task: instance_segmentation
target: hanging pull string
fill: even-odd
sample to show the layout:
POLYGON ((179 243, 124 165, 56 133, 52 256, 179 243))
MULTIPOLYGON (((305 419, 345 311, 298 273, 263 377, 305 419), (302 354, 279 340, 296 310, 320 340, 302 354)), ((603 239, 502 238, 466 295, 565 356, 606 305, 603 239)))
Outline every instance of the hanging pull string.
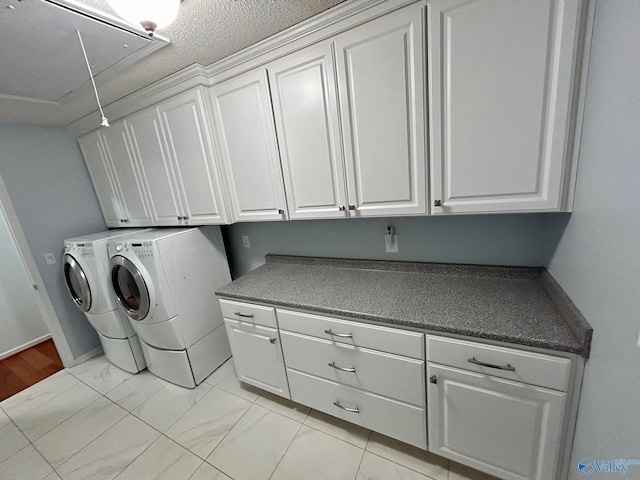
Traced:
POLYGON ((100 112, 102 116, 101 122, 101 126, 105 127, 109 127, 109 123, 103 111, 98 94, 97 88, 94 79, 88 59, 83 41, 79 30, 76 30, 79 39, 86 63, 95 94, 95 95, 100 112))

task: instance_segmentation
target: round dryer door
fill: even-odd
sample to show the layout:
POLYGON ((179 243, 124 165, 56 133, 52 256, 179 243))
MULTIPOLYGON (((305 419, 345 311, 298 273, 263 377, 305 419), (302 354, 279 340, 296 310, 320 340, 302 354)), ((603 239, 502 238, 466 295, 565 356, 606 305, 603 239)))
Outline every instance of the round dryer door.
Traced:
POLYGON ((148 315, 150 304, 150 299, 148 289, 140 272, 133 263, 123 256, 115 256, 110 260, 112 285, 117 299, 119 303, 124 309, 126 314, 133 320, 142 320, 148 315))
POLYGON ((92 298, 90 286, 85 272, 73 256, 66 254, 64 257, 64 275, 68 289, 75 303, 82 311, 87 312, 91 308, 92 298))

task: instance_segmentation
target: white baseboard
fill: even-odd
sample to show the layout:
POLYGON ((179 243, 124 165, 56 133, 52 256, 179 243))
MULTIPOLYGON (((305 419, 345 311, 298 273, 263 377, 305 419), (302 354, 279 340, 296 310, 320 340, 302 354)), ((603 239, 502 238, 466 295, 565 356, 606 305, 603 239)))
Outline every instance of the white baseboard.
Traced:
POLYGON ((47 340, 51 338, 51 334, 47 334, 40 337, 0 354, 0 360, 2 360, 18 353, 34 346, 47 340))
POLYGON ((69 367, 79 364, 90 359, 98 356, 103 354, 103 350, 101 346, 100 346, 74 359, 74 361, 73 365, 69 365, 69 367))

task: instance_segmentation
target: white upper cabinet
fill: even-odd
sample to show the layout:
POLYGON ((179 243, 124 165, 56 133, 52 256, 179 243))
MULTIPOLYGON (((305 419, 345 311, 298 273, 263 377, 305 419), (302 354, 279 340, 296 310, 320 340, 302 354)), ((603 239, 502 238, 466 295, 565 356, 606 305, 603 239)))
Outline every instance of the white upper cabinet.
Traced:
POLYGON ((157 107, 153 107, 142 111, 127 118, 127 122, 136 154, 140 162, 140 167, 150 199, 152 216, 156 225, 164 226, 181 224, 184 209, 181 202, 175 177, 174 165, 164 147, 163 134, 157 107))
POLYGON ((114 179, 125 210, 125 226, 148 226, 153 224, 147 201, 145 190, 136 163, 127 134, 126 126, 124 121, 119 121, 111 124, 110 128, 104 128, 99 131, 107 155, 113 166, 114 179))
POLYGON ((335 38, 336 59, 350 209, 358 216, 375 216, 426 213, 425 109, 423 8, 413 5, 355 28, 335 38))
POLYGON ((571 110, 579 40, 581 0, 554 1, 550 0, 428 0, 429 63, 431 103, 430 107, 433 214, 485 212, 556 211, 563 208, 563 190, 572 138, 571 110))
POLYGON ((200 90, 196 89, 176 96, 161 103, 156 107, 142 111, 127 118, 130 133, 151 200, 151 211, 156 225, 221 224, 227 223, 227 219, 219 176, 214 163, 204 112, 203 98, 200 90))
POLYGON ((109 164, 104 152, 104 148, 100 140, 100 135, 95 131, 78 138, 78 142, 84 158, 106 223, 108 227, 119 227, 124 226, 125 214, 117 190, 109 164))
POLYGON ((286 190, 290 219, 348 217, 346 189, 340 131, 332 47, 330 42, 305 49, 267 66, 278 137, 278 142, 286 190))
POLYGON ((210 96, 213 109, 218 145, 223 162, 236 221, 279 220, 287 220, 285 196, 277 146, 266 71, 259 69, 221 83, 210 88, 210 96))
POLYGON ((166 135, 167 145, 171 156, 174 160, 176 179, 179 185, 187 223, 200 224, 215 224, 228 223, 224 203, 219 175, 214 165, 208 126, 207 127, 202 89, 198 88, 176 96, 159 104, 158 108, 166 135))
POLYGON ((108 227, 148 226, 153 224, 148 205, 146 195, 129 141, 124 121, 115 122, 110 126, 83 136, 78 139, 80 147, 89 171, 106 223, 108 227))

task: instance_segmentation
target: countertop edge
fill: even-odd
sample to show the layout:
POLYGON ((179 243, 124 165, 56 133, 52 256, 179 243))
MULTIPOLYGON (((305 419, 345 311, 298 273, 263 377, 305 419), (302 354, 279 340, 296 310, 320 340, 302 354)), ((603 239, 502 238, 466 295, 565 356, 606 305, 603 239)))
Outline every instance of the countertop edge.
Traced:
POLYGON ((569 297, 550 273, 545 269, 543 269, 540 276, 540 281, 543 287, 560 312, 566 323, 581 344, 583 352, 580 352, 585 359, 589 358, 593 333, 593 329, 589 323, 569 297))
POLYGON ((444 328, 440 326, 416 325, 411 322, 372 315, 322 307, 305 305, 276 301, 269 299, 225 292, 215 292, 221 298, 232 300, 239 300, 302 310, 314 313, 319 313, 338 316, 354 320, 367 320, 385 326, 397 326, 414 328, 426 332, 438 332, 501 342, 513 345, 519 345, 545 349, 558 352, 570 353, 585 356, 583 346, 576 348, 563 344, 554 344, 547 341, 523 341, 522 338, 496 334, 488 335, 478 331, 456 328, 444 328))
POLYGON ((457 335, 574 354, 589 358, 593 331, 592 327, 550 273, 543 267, 520 267, 433 263, 421 262, 400 262, 384 260, 371 260, 275 255, 268 254, 265 258, 266 262, 248 274, 256 273, 275 264, 285 264, 293 266, 382 271, 413 274, 417 273, 466 277, 484 277, 533 280, 538 284, 558 313, 558 322, 562 322, 576 342, 556 341, 550 336, 546 338, 520 336, 515 331, 511 333, 470 328, 459 325, 448 326, 440 324, 417 323, 409 319, 396 318, 392 315, 379 315, 345 307, 337 308, 331 305, 319 305, 312 301, 298 302, 294 299, 275 299, 264 292, 257 295, 252 291, 236 292, 232 285, 242 277, 229 284, 220 287, 214 292, 220 297, 320 313, 356 320, 365 320, 383 325, 408 327, 419 331, 457 335))

